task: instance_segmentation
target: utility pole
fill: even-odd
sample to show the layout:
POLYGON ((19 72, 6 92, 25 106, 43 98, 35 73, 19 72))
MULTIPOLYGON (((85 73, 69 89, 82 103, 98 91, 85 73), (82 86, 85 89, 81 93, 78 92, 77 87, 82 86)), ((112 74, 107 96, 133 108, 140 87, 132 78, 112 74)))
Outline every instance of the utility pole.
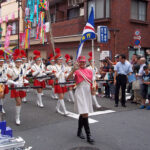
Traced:
POLYGON ((22 7, 22 0, 16 0, 17 3, 18 1, 18 50, 20 46, 20 7, 22 7))
POLYGON ((48 11, 47 9, 46 14, 49 24, 49 35, 50 33, 49 37, 52 47, 54 56, 55 54, 55 47, 54 40, 52 32, 51 20, 50 13, 50 9, 48 4, 48 11))

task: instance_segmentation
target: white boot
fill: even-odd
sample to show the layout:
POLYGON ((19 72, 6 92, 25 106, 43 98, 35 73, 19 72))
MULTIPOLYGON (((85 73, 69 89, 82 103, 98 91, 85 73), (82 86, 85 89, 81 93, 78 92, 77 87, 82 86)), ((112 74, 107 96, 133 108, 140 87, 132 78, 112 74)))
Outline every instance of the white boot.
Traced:
POLYGON ((54 94, 55 99, 59 99, 58 98, 57 94, 54 94))
POLYGON ((22 97, 22 102, 26 103, 27 101, 25 96, 23 99, 22 97))
POLYGON ((20 118, 21 106, 16 106, 16 125, 20 125, 20 118))
POLYGON ((63 112, 60 111, 60 104, 61 106, 60 101, 59 99, 57 102, 56 108, 56 112, 62 114, 63 116, 63 112))
POLYGON ((96 95, 92 95, 93 102, 96 107, 96 108, 100 108, 101 107, 98 103, 97 100, 96 95))
POLYGON ((54 88, 52 88, 51 97, 53 99, 55 99, 54 88))
POLYGON ((60 101, 60 105, 62 106, 64 115, 68 115, 69 114, 66 109, 65 104, 63 99, 61 100, 60 101))
POLYGON ((3 99, 0 99, 0 105, 2 105, 2 113, 5 114, 5 111, 3 107, 3 99))
POLYGON ((74 102, 74 98, 73 91, 71 89, 69 92, 69 95, 72 101, 74 102))
POLYGON ((42 93, 38 93, 37 96, 38 96, 38 100, 37 105, 42 108, 44 107, 42 100, 42 93))

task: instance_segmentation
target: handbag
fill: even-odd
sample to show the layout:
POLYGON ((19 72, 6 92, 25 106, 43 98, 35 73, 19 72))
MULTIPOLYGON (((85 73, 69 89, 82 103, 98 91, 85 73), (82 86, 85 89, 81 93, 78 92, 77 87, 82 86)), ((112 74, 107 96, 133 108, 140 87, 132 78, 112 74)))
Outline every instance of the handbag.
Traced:
POLYGON ((132 85, 132 90, 140 90, 140 80, 137 80, 133 82, 132 85))

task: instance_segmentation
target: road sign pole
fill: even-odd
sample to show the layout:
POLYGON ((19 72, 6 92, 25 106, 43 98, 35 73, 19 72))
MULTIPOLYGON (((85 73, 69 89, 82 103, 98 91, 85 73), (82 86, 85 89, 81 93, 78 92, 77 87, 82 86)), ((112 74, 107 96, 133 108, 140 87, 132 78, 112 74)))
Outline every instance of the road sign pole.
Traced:
POLYGON ((139 54, 140 55, 141 54, 140 47, 138 48, 139 54))

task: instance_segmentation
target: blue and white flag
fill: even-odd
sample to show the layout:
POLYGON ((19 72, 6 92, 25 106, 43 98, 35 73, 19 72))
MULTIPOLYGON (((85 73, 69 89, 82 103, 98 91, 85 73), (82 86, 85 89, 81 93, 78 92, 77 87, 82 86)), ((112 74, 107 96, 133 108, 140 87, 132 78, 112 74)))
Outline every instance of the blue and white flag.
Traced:
POLYGON ((79 47, 78 47, 76 59, 78 59, 78 58, 81 54, 83 46, 83 45, 86 40, 93 39, 97 36, 95 35, 94 22, 94 12, 93 7, 92 7, 90 15, 88 19, 88 21, 85 27, 84 28, 82 35, 82 36, 79 47))

